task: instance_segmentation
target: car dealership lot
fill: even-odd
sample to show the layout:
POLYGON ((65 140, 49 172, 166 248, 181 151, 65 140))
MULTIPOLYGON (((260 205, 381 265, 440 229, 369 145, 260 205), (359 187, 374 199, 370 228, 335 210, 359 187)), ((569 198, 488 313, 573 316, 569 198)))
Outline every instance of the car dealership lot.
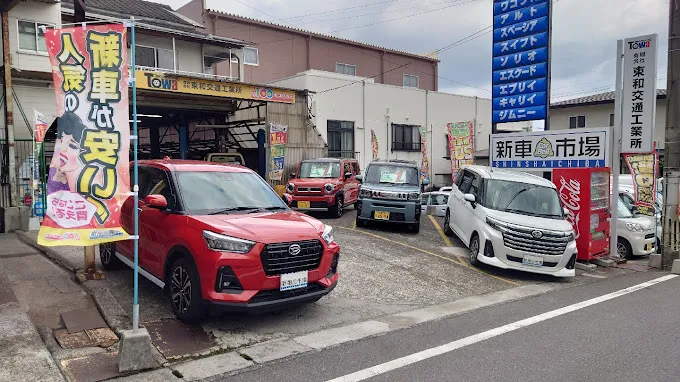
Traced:
MULTIPOLYGON (((166 359, 173 360, 240 348, 270 340, 291 338, 330 328, 358 323, 394 314, 530 284, 545 284, 553 288, 563 288, 599 280, 606 277, 634 271, 630 269, 608 268, 585 274, 578 270, 577 277, 568 279, 499 270, 483 266, 478 269, 467 264, 468 251, 457 238, 444 236, 440 231, 444 219, 424 215, 421 219, 421 231, 417 234, 393 226, 373 225, 366 228, 355 228, 355 211, 349 208, 340 219, 333 219, 324 214, 312 214, 335 228, 335 237, 342 247, 339 266, 340 280, 336 289, 316 303, 295 307, 279 312, 256 315, 230 314, 209 317, 198 327, 189 327, 176 320, 160 288, 140 276, 140 322, 149 329, 154 345, 166 359)), ((122 309, 131 317, 133 274, 129 268, 106 273, 106 280, 86 282, 94 287, 108 290, 122 309)), ((67 251, 72 263, 82 262, 82 249, 61 247, 58 251, 67 251)))

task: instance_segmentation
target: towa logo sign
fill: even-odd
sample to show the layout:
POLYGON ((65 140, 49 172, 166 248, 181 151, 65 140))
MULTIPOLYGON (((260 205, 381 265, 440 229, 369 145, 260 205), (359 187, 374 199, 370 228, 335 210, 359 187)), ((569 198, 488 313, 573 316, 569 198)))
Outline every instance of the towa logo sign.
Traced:
POLYGON ((143 73, 147 80, 147 86, 150 88, 159 89, 174 90, 178 90, 178 81, 175 79, 170 79, 162 77, 157 76, 152 73, 143 73))
POLYGON ((653 45, 651 39, 645 39, 647 40, 630 41, 628 42, 630 51, 631 50, 633 50, 649 48, 653 45))
POLYGON ((560 183, 560 187, 558 191, 560 200, 562 204, 568 211, 566 219, 573 227, 575 234, 575 240, 580 237, 579 225, 581 208, 580 203, 580 189, 581 187, 580 182, 574 179, 567 180, 561 175, 560 183))

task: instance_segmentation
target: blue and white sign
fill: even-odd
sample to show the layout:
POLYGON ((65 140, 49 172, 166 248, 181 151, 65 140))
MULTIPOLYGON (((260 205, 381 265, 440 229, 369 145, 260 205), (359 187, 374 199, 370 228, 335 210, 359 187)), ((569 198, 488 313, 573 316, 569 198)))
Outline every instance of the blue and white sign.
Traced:
POLYGON ((549 97, 548 90, 550 26, 550 0, 494 0, 493 16, 494 15, 492 80, 493 88, 492 123, 500 123, 538 120, 547 118, 549 97))
POLYGON ((492 167, 501 168, 528 169, 578 168, 593 168, 604 167, 608 166, 609 128, 583 128, 577 129, 496 134, 491 135, 490 157, 492 167))

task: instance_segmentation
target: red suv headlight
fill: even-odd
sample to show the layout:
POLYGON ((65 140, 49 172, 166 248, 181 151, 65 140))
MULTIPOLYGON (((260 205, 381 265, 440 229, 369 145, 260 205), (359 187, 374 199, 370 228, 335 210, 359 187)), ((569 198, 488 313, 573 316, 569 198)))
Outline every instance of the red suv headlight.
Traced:
POLYGON ((250 252, 256 243, 253 241, 246 240, 223 235, 208 231, 203 231, 203 236, 208 248, 215 251, 236 253, 243 254, 250 252))

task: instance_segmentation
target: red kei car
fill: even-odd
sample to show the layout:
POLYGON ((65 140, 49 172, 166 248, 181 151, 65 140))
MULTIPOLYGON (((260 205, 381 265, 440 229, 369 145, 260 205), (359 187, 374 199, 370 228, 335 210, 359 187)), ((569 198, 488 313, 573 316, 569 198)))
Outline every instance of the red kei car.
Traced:
MULTIPOLYGON (((170 299, 172 310, 184 322, 197 322, 207 314, 211 306, 230 311, 252 311, 273 310, 296 303, 315 302, 336 287, 340 247, 334 240, 332 228, 313 218, 291 210, 259 175, 242 166, 193 161, 167 160, 139 161, 139 262, 141 274, 165 290, 170 299)), ((101 244, 99 257, 106 270, 133 264, 133 241, 101 244)), ((134 199, 129 196, 122 208, 122 223, 127 232, 133 232, 133 218, 134 199)))
POLYGON ((342 216, 344 208, 355 203, 358 199, 359 183, 355 176, 360 175, 359 164, 357 160, 351 159, 327 158, 321 158, 302 161, 299 165, 296 173, 291 174, 291 179, 286 188, 287 194, 291 195, 293 200, 291 207, 296 210, 303 211, 327 211, 337 218, 342 216))

